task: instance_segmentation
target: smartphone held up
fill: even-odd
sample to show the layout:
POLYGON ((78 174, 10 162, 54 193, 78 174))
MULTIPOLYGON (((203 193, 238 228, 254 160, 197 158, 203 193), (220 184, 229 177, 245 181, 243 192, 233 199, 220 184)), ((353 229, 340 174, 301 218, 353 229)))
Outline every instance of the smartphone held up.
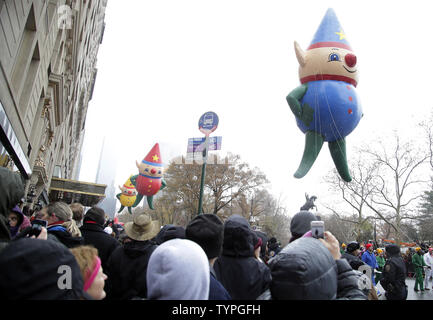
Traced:
POLYGON ((320 238, 324 239, 324 221, 312 221, 311 224, 311 233, 312 237, 319 239, 320 238))

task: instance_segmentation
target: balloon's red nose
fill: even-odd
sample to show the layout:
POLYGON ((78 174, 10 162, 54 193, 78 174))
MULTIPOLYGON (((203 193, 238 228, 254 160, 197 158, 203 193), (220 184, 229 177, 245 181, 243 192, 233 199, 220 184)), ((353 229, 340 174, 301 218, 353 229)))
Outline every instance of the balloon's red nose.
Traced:
POLYGON ((346 55, 345 56, 345 61, 347 65, 347 66, 351 68, 355 66, 357 62, 357 58, 356 55, 350 53, 346 55))
POLYGON ((157 173, 156 172, 156 171, 153 167, 150 172, 153 174, 157 173))

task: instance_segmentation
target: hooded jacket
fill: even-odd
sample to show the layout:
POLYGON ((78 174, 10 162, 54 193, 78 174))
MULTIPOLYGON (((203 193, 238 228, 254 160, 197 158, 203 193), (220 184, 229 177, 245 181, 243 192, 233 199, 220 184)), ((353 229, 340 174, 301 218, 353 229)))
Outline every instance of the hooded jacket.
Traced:
MULTIPOLYGON (((270 260, 269 265, 272 276, 272 283, 270 287, 270 291, 271 299, 278 300, 321 300, 344 299, 357 299, 364 300, 367 298, 358 287, 356 275, 345 259, 334 260, 328 249, 318 240, 313 238, 299 238, 288 245, 274 258, 270 260)), ((266 299, 266 294, 260 297, 259 299, 266 299)))
POLYGON ((4 167, 0 167, 0 242, 5 242, 10 240, 11 236, 9 231, 8 220, 8 215, 10 211, 14 206, 18 204, 20 200, 24 195, 24 185, 21 177, 19 174, 15 173, 4 167))
POLYGON ((150 258, 147 273, 148 298, 160 300, 208 300, 210 276, 209 263, 206 254, 200 246, 191 240, 183 239, 173 239, 164 242, 155 249, 150 258))
POLYGON ((158 247, 153 241, 137 241, 133 240, 118 247, 113 251, 108 260, 106 273, 108 277, 106 283, 105 290, 107 294, 106 299, 123 300, 127 300, 135 298, 147 298, 147 292, 146 277, 148 264, 151 254, 158 247))
POLYGON ((21 211, 17 205, 11 210, 11 211, 15 213, 17 216, 18 220, 15 227, 13 227, 9 226, 9 229, 12 240, 17 235, 22 228, 21 227, 24 221, 24 215, 21 211))
POLYGON ((259 262, 254 256, 253 237, 252 232, 246 219, 238 215, 233 215, 225 222, 224 231, 223 251, 221 256, 215 261, 214 268, 217 278, 235 301, 245 299, 254 300, 267 289, 268 289, 271 281, 271 276, 269 268, 263 263, 259 262))
POLYGON ((207 300, 232 300, 232 299, 230 295, 227 291, 217 279, 213 267, 210 266, 210 274, 209 295, 209 299, 207 300))

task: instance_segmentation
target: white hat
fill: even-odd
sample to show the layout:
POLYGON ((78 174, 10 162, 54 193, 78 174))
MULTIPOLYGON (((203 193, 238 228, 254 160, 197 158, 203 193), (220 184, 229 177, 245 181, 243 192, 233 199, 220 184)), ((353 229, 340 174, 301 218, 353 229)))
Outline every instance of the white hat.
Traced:
POLYGON ((113 232, 112 228, 108 226, 104 229, 104 233, 105 231, 106 233, 111 235, 113 232))

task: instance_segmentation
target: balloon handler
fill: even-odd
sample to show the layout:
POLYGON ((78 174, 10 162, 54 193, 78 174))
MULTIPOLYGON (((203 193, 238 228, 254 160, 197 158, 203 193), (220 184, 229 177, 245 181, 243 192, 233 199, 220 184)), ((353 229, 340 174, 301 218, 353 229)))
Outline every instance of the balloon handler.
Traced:
POLYGON ((415 273, 416 277, 414 291, 418 293, 418 287, 420 287, 421 291, 424 291, 424 286, 423 269, 426 265, 424 260, 422 251, 420 247, 416 247, 415 251, 417 252, 412 256, 412 263, 414 264, 415 268, 415 273))

